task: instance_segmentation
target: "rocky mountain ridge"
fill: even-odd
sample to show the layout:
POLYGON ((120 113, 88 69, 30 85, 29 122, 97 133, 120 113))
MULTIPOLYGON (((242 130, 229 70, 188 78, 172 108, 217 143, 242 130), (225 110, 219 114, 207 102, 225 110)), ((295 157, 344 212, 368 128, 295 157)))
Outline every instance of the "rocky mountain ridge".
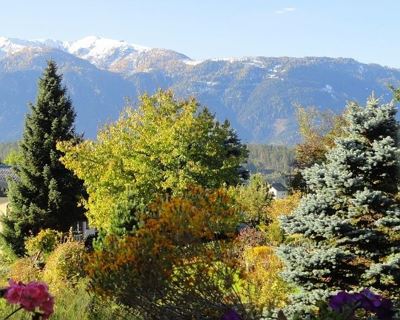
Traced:
POLYGON ((400 85, 400 70, 373 64, 363 64, 352 59, 317 57, 300 58, 278 57, 245 57, 195 61, 183 54, 171 50, 150 48, 130 44, 124 41, 106 39, 97 37, 88 37, 77 41, 65 42, 54 40, 23 40, 0 37, 0 141, 18 140, 22 131, 24 116, 29 109, 26 103, 35 99, 37 79, 49 59, 54 59, 60 68, 77 112, 77 128, 90 138, 95 137, 97 129, 107 122, 115 120, 124 106, 124 98, 129 97, 133 102, 144 92, 152 93, 159 88, 174 90, 178 97, 194 96, 213 111, 219 119, 229 119, 245 142, 290 144, 298 141, 294 104, 312 105, 322 109, 328 108, 340 113, 347 101, 354 100, 363 103, 372 92, 386 102, 392 97, 388 85, 400 85))

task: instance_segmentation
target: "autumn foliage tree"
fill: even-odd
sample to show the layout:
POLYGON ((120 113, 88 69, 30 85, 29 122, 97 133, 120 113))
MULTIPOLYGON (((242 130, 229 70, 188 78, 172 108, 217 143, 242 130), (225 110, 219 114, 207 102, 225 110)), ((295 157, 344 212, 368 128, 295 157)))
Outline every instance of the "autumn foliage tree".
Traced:
POLYGON ((298 106, 296 107, 297 115, 297 119, 299 127, 299 132, 302 140, 295 148, 294 173, 292 178, 291 185, 294 190, 298 190, 305 191, 305 182, 300 170, 308 168, 315 164, 319 164, 325 161, 325 156, 328 151, 335 146, 335 139, 343 135, 343 128, 345 124, 345 118, 341 115, 337 115, 328 110, 324 111, 317 110, 316 108, 298 106))
POLYGON ((136 310, 146 319, 219 319, 229 308, 236 308, 239 313, 247 318, 250 311, 243 307, 234 288, 235 280, 238 276, 236 260, 231 258, 229 253, 232 246, 240 216, 234 205, 234 201, 224 189, 208 190, 201 187, 192 186, 181 196, 174 196, 165 200, 159 199, 149 206, 151 213, 147 214, 143 225, 135 234, 119 238, 110 235, 106 238, 103 249, 90 254, 87 269, 93 289, 102 296, 115 298, 119 302, 136 310))
POLYGON ((228 122, 219 123, 206 108, 201 108, 195 99, 177 100, 171 92, 158 91, 154 96, 142 95, 138 109, 128 108, 117 121, 100 131, 96 141, 86 141, 78 145, 64 143, 59 145, 60 150, 65 152, 62 162, 84 181, 89 197, 86 203, 89 221, 91 225, 106 233, 125 234, 137 225, 139 213, 160 195, 177 195, 186 190, 191 183, 208 188, 217 188, 223 185, 235 185, 247 178, 247 172, 242 166, 247 156, 247 149, 240 141, 228 122))

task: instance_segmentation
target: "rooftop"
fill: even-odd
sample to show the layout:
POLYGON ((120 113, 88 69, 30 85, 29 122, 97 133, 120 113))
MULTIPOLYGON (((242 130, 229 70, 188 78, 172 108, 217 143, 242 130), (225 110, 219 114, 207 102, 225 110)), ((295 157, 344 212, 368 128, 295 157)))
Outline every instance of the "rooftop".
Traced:
POLYGON ((274 183, 272 183, 271 186, 271 188, 273 188, 278 191, 287 191, 287 188, 285 186, 278 182, 274 183))
POLYGON ((6 190, 8 185, 7 180, 9 178, 15 179, 17 178, 17 174, 15 172, 12 167, 4 164, 0 164, 0 189, 2 190, 6 190))

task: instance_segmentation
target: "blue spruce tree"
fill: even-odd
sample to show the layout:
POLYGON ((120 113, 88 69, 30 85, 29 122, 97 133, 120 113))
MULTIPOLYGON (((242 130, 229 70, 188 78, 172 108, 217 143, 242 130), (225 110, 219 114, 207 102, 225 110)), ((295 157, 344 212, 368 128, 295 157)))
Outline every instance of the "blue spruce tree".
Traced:
POLYGON ((302 199, 297 209, 289 216, 282 219, 282 227, 289 237, 288 243, 279 247, 279 252, 286 265, 284 277, 298 286, 299 290, 292 298, 293 302, 287 310, 290 316, 299 311, 306 320, 306 314, 314 310, 317 301, 326 298, 339 290, 358 291, 367 287, 397 301, 399 297, 400 285, 400 204, 396 196, 398 191, 399 173, 398 123, 395 118, 396 110, 394 103, 380 105, 377 99, 371 97, 364 108, 354 103, 349 104, 345 115, 347 124, 344 137, 337 140, 335 148, 328 152, 325 163, 308 168, 303 172, 309 192, 302 199))

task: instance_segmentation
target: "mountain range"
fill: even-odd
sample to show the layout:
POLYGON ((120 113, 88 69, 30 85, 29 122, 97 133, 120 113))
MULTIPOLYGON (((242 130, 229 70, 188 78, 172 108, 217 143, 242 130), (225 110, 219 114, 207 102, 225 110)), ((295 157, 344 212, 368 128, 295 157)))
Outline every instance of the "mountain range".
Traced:
POLYGON ((37 80, 49 58, 57 61, 77 113, 77 130, 89 138, 94 138, 98 129, 106 123, 115 120, 124 107, 126 97, 135 103, 141 94, 154 92, 158 89, 172 89, 178 97, 195 96, 201 104, 207 106, 221 120, 228 119, 243 141, 255 143, 290 144, 297 142, 298 138, 294 104, 341 112, 347 101, 355 100, 363 104, 372 91, 385 102, 392 98, 388 85, 398 86, 400 82, 400 70, 373 64, 364 64, 348 58, 308 57, 302 58, 280 57, 252 57, 209 59, 196 61, 181 53, 171 50, 145 47, 121 41, 91 36, 76 41, 40 40, 25 40, 0 37, 0 141, 13 141, 19 139, 22 132, 25 114, 29 111, 28 102, 34 102, 37 88, 37 80))

